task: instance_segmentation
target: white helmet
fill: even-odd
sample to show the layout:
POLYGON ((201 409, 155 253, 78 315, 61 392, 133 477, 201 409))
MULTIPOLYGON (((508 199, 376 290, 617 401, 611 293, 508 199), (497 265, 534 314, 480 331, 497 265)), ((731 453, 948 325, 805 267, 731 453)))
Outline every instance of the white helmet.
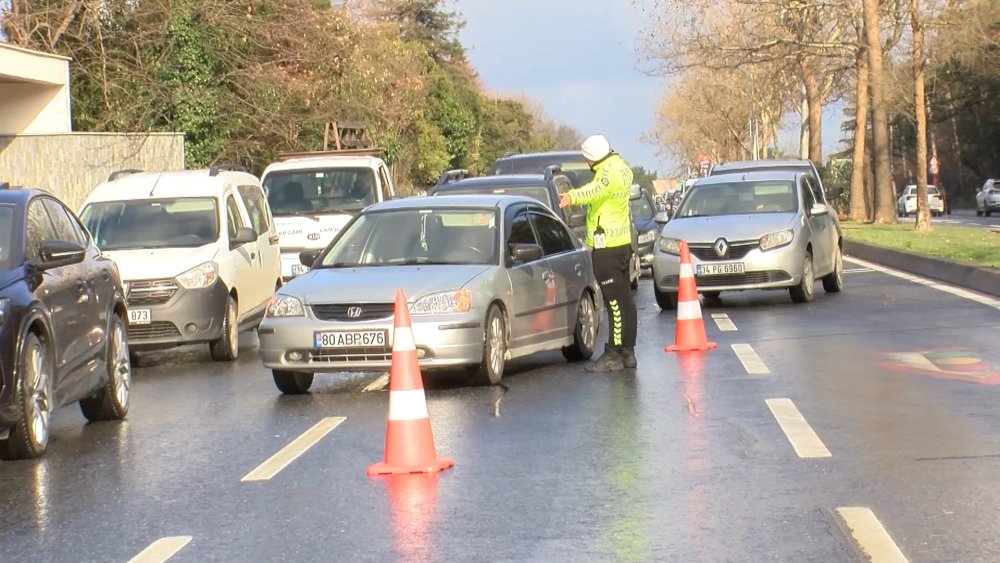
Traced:
POLYGON ((602 135, 594 135, 587 138, 583 143, 581 148, 584 156, 588 161, 595 162, 599 161, 608 155, 611 151, 608 140, 602 135))

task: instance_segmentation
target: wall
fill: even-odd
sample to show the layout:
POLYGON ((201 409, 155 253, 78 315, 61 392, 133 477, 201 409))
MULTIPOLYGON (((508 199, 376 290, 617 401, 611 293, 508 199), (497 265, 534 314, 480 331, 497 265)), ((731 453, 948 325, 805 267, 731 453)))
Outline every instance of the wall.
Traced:
POLYGON ((183 133, 122 134, 118 133, 68 133, 53 135, 38 135, 0 136, 0 181, 9 181, 12 185, 45 189, 63 200, 74 209, 78 209, 90 192, 114 170, 132 168, 152 171, 165 170, 179 170, 185 168, 183 133))

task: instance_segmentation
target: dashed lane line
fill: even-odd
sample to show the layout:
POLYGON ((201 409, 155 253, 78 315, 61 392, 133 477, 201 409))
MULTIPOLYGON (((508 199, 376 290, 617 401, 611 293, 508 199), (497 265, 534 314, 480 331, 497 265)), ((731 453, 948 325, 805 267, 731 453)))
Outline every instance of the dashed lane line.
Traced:
POLYGON ((765 401, 779 425, 800 458, 826 458, 833 456, 790 399, 786 398, 772 398, 765 401))
POLYGON ((1000 299, 933 280, 919 276, 903 272, 866 261, 858 258, 850 257, 848 260, 873 270, 900 278, 915 283, 919 284, 982 304, 993 307, 1000 310, 1000 299))
POLYGON ((767 366, 761 359, 750 344, 741 343, 731 344, 731 347, 743 365, 748 374, 770 374, 771 372, 767 366))
POLYGON ((721 331, 736 331, 738 330, 736 326, 726 313, 713 313, 711 316, 721 331))
POLYGON ((380 376, 363 388, 362 392, 370 392, 382 390, 388 385, 389 381, 389 373, 387 372, 380 376))
POLYGON ((320 421, 241 479, 241 482, 269 480, 303 454, 344 421, 346 417, 327 417, 320 421))
POLYGON ((192 536, 176 536, 170 537, 162 538, 152 543, 141 552, 128 561, 128 563, 162 563, 169 559, 184 547, 192 540, 192 536))
POLYGON ((875 515, 872 510, 864 507, 843 507, 836 509, 836 512, 849 529, 851 535, 865 555, 872 563, 908 563, 906 558, 875 515))
POLYGON ((875 271, 869 268, 854 268, 852 269, 844 269, 843 272, 844 274, 863 273, 871 272, 875 271))

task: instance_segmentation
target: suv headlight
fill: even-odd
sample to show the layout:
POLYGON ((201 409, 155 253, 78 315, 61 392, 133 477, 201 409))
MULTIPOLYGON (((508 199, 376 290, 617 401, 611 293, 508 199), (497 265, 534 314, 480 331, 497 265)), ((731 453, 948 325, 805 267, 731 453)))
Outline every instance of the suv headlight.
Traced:
POLYGON ((680 255, 680 245, 681 241, 678 239, 664 237, 659 238, 659 248, 661 252, 674 255, 680 255))
POLYGON ((218 278, 218 265, 214 262, 205 262, 176 277, 176 281, 185 289, 196 289, 208 287, 214 283, 218 278))
POLYGON ((654 230, 650 230, 638 236, 638 243, 643 244, 651 242, 655 240, 658 233, 654 228, 654 230))
POLYGON ((766 251, 788 245, 791 243, 794 237, 794 232, 791 228, 786 230, 769 233, 761 237, 759 243, 760 248, 762 251, 766 251))
POLYGON ((266 317, 298 317, 305 316, 304 306, 299 299, 287 295, 275 294, 269 301, 266 312, 266 317))
POLYGON ((430 294, 417 299, 413 304, 409 310, 414 314, 441 314, 466 312, 471 309, 472 301, 472 296, 470 291, 466 289, 462 289, 455 291, 449 291, 430 294))

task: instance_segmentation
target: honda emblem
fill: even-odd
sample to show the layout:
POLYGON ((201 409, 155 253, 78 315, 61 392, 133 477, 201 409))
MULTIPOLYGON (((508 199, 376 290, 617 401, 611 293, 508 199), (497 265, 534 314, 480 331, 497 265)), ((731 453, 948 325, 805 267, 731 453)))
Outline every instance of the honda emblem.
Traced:
POLYGON ((347 314, 348 318, 359 318, 362 316, 363 312, 362 308, 357 306, 352 306, 347 309, 347 314))

